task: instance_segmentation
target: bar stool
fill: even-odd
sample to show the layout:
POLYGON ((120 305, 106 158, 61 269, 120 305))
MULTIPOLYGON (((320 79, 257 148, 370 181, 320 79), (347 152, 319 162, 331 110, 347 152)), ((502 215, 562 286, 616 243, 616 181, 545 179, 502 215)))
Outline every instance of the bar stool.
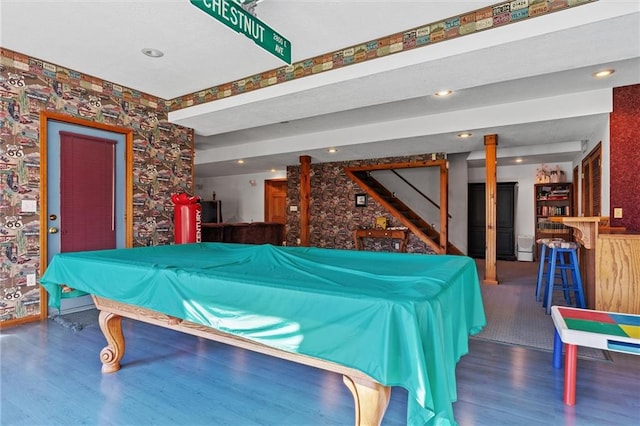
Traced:
POLYGON ((578 244, 574 242, 566 242, 552 241, 545 244, 549 250, 549 267, 547 273, 543 306, 546 308, 546 313, 550 314, 551 307, 554 288, 559 288, 563 290, 566 303, 571 304, 570 292, 574 292, 575 295, 576 307, 582 308, 586 308, 584 293, 579 267, 577 255, 578 244), (571 273, 571 286, 567 279, 560 274, 562 279, 560 285, 556 285, 557 270, 571 273), (568 261, 565 261, 565 255, 568 255, 568 261))
MULTIPOLYGON (((550 261, 550 257, 546 256, 547 246, 550 242, 564 242, 564 239, 560 238, 543 238, 536 240, 536 244, 541 245, 541 247, 538 272, 536 289, 535 294, 536 301, 540 301, 542 296, 542 289, 546 282, 547 276, 545 271, 549 271, 548 265, 550 261)), ((561 276, 564 284, 566 281, 566 270, 561 270, 561 276)), ((561 261, 564 259, 562 256, 561 261)))

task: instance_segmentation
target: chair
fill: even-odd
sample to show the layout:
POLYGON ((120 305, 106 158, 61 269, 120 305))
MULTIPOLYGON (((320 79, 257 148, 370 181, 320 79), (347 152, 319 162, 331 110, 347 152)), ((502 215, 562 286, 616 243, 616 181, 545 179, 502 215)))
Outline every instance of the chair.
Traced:
MULTIPOLYGON (((547 278, 545 271, 549 271, 548 265, 550 258, 546 256, 547 244, 551 242, 564 242, 564 240, 560 238, 544 238, 536 240, 536 244, 541 245, 538 271, 537 282, 535 294, 536 301, 540 301, 542 296, 542 290, 547 278)), ((563 270, 562 273, 563 273, 562 277, 566 282, 566 271, 563 270)))
POLYGON ((571 304, 571 291, 575 296, 575 306, 581 308, 586 308, 586 304, 584 294, 577 256, 577 251, 580 246, 574 242, 568 242, 553 241, 545 243, 546 247, 549 251, 548 257, 549 261, 548 269, 546 273, 545 288, 543 307, 545 307, 547 314, 550 314, 551 307, 554 289, 561 289, 564 293, 566 303, 571 304), (570 285, 566 273, 570 271, 571 279, 570 285), (561 279, 561 284, 556 284, 556 279, 559 275, 561 279), (569 259, 564 259, 566 254, 569 259))

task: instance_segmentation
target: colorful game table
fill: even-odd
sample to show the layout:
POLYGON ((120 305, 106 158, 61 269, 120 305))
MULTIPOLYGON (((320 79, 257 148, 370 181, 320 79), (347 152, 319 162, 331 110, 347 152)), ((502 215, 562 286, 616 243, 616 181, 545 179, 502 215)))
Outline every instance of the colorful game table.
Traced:
POLYGON ((576 370, 577 364, 577 346, 581 346, 632 354, 640 355, 640 315, 625 314, 566 307, 552 306, 551 313, 555 327, 553 358, 553 368, 561 368, 563 344, 566 345, 565 361, 564 390, 563 400, 566 405, 575 405, 576 370))

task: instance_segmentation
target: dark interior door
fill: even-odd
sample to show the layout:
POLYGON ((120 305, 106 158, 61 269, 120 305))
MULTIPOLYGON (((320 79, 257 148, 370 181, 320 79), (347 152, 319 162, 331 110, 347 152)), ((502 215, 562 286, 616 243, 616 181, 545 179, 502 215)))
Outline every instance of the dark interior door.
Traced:
MULTIPOLYGON (((516 260, 515 247, 515 182, 497 183, 497 228, 496 257, 500 260, 516 260)), ((486 245, 486 216, 485 183, 473 183, 469 185, 468 220, 468 256, 476 258, 484 258, 486 245)))
POLYGON ((485 230, 486 217, 485 184, 469 184, 468 195, 469 199, 468 206, 468 256, 475 258, 484 258, 486 245, 486 228, 485 230))

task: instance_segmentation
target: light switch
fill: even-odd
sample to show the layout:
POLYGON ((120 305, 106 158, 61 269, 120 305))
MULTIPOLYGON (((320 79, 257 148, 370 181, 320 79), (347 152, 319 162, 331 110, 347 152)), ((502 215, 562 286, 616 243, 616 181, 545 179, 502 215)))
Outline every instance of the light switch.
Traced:
POLYGON ((622 208, 614 208, 614 217, 615 219, 619 219, 623 217, 623 212, 622 208))
POLYGON ((35 286, 36 284, 36 274, 32 274, 34 273, 30 274, 27 274, 26 277, 26 285, 29 286, 35 286))
POLYGON ((36 213, 37 209, 37 201, 35 200, 28 199, 24 199, 22 200, 21 201, 21 211, 25 213, 30 212, 36 213))
POLYGON ((292 212, 296 212, 298 211, 298 207, 294 205, 290 206, 290 211, 292 212))

